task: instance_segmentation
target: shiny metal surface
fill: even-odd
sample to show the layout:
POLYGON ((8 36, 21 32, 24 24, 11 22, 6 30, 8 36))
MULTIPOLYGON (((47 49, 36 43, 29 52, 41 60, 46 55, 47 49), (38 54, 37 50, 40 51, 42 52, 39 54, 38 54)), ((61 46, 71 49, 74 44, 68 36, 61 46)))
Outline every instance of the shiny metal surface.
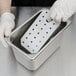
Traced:
MULTIPOLYGON (((53 53, 53 56, 46 61, 48 62, 45 62, 43 66, 38 69, 37 71, 33 72, 30 71, 23 67, 18 63, 16 61, 14 55, 12 51, 12 49, 8 48, 7 49, 2 46, 1 41, 0 44, 0 76, 76 76, 76 15, 73 20, 72 18, 72 23, 70 27, 64 32, 64 35, 62 40, 61 47, 54 55, 53 53)), ((25 8, 24 6, 24 8, 20 8, 18 22, 17 26, 21 24, 32 15, 38 10, 42 8, 40 7, 35 7, 37 8, 29 7, 25 8)))

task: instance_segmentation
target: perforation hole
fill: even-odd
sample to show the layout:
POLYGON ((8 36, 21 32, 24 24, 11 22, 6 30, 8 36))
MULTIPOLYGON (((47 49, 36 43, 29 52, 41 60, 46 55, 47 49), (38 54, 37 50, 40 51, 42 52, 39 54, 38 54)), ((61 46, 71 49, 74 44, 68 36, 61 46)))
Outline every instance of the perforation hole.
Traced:
POLYGON ((29 47, 29 45, 26 46, 29 47))
POLYGON ((24 41, 21 42, 24 43, 24 41))
POLYGON ((45 33, 48 34, 48 32, 45 33))
POLYGON ((39 33, 40 32, 36 33, 39 34, 39 33))
POLYGON ((34 31, 34 27, 32 30, 34 31))
POLYGON ((45 23, 44 25, 46 25, 45 23))
POLYGON ((31 33, 28 34, 31 35, 31 33))
POLYGON ((38 26, 37 23, 36 26, 38 26))
POLYGON ((42 37, 45 38, 45 36, 42 37))
POLYGON ((36 39, 36 37, 33 38, 36 39))
POLYGON ((35 46, 38 47, 38 45, 35 46))
POLYGON ((45 17, 43 16, 42 16, 43 18, 45 17))
POLYGON ((41 20, 38 21, 41 22, 41 20))
POLYGON ((28 39, 28 37, 25 38, 28 39))
POLYGON ((51 26, 49 29, 51 30, 51 26))
POLYGON ((43 30, 43 28, 40 29, 43 30))
POLYGON ((55 25, 55 23, 52 24, 55 25))
POLYGON ((30 42, 33 43, 33 41, 30 42))
POLYGON ((38 42, 41 43, 41 41, 38 42))
POLYGON ((48 23, 49 22, 46 18, 46 22, 48 23))
POLYGON ((47 10, 46 13, 48 13, 47 10))
POLYGON ((53 21, 53 19, 50 20, 53 21))
POLYGON ((32 51, 34 52, 34 48, 32 51))

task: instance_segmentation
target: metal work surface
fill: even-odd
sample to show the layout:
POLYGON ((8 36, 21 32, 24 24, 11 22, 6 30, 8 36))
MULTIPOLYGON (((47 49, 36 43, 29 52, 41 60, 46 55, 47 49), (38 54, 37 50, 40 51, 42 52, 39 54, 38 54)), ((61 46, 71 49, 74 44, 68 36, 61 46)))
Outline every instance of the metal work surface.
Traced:
MULTIPOLYGON (((64 32, 64 34, 61 44, 61 48, 57 51, 43 64, 37 71, 33 72, 32 72, 28 70, 18 63, 17 63, 13 53, 11 49, 9 48, 7 48, 7 49, 2 46, 1 41, 0 44, 0 76, 76 76, 76 39, 75 41, 76 37, 76 16, 75 16, 70 27, 64 32)), ((35 13, 42 8, 40 7, 35 7, 37 8, 29 7, 22 7, 24 8, 20 8, 19 13, 18 21, 17 26, 21 24, 35 13)))

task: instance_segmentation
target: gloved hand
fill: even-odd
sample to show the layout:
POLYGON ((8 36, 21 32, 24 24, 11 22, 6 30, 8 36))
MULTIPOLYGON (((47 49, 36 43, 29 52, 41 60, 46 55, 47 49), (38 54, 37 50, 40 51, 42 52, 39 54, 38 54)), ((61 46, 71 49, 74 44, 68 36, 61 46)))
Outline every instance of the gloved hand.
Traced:
POLYGON ((0 30, 0 40, 5 47, 9 47, 8 46, 5 40, 5 37, 9 37, 11 33, 11 31, 14 29, 15 25, 15 21, 14 23, 15 16, 11 13, 7 12, 1 15, 0 30))
POLYGON ((64 22, 68 20, 76 11, 76 0, 57 0, 50 9, 50 14, 49 12, 50 17, 54 19, 59 22, 64 21, 64 22))

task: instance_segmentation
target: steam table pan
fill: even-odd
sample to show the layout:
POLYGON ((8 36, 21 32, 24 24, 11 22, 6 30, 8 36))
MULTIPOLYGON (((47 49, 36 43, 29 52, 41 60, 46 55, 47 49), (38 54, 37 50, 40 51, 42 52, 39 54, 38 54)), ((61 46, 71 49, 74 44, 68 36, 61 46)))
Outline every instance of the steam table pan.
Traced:
MULTIPOLYGON (((58 25, 60 25, 58 29, 57 27, 57 31, 56 29, 55 32, 50 36, 52 37, 49 37, 46 43, 44 44, 46 45, 40 44, 44 46, 38 51, 37 47, 35 50, 35 52, 26 50, 29 48, 25 49, 26 48, 21 45, 25 45, 27 44, 22 44, 22 42, 20 41, 25 40, 25 36, 27 36, 25 34, 34 22, 42 12, 45 12, 49 9, 43 9, 39 11, 35 14, 29 19, 26 21, 12 32, 11 36, 7 39, 7 42, 12 49, 13 49, 14 53, 15 56, 17 61, 21 64, 28 69, 34 71, 32 70, 37 70, 48 58, 49 57, 60 47, 60 43, 63 35, 63 33, 68 26, 70 25, 71 21, 67 21, 66 23, 64 22, 63 24, 63 22, 58 25)), ((40 20, 41 22, 41 17, 40 20)), ((53 22, 54 24, 54 21, 53 22)))

